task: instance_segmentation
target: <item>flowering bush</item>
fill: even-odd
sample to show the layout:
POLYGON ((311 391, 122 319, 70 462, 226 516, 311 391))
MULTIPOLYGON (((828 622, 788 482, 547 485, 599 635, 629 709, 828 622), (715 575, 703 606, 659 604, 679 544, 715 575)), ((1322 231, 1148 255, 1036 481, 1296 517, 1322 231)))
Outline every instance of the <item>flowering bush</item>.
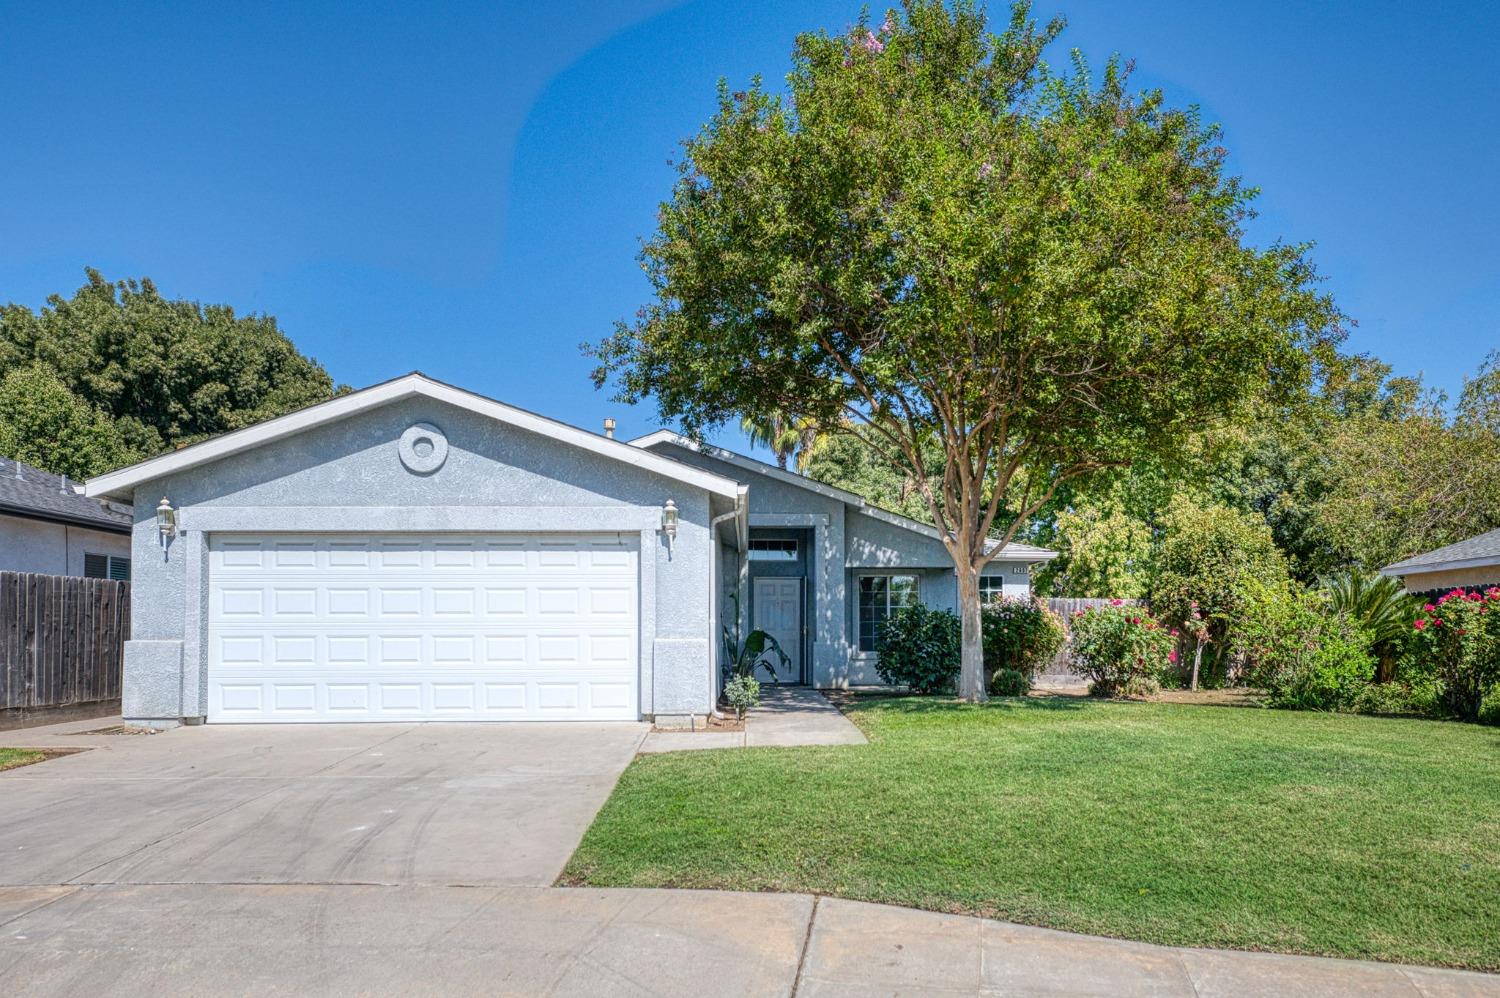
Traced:
POLYGON ((1251 683, 1267 690, 1270 705, 1296 709, 1340 711, 1355 710, 1368 698, 1365 689, 1375 674, 1375 658, 1370 653, 1368 636, 1350 619, 1333 611, 1327 593, 1302 589, 1286 582, 1268 583, 1252 579, 1242 586, 1240 610, 1233 633, 1233 648, 1247 663, 1251 683))
POLYGON ((1486 697, 1500 685, 1500 587, 1491 587, 1482 593, 1456 589, 1424 607, 1412 626, 1419 637, 1421 651, 1427 656, 1443 686, 1443 701, 1449 711, 1466 720, 1479 720, 1486 697))
POLYGON ((1094 607, 1075 613, 1071 623, 1073 664, 1077 670, 1091 679, 1091 693, 1107 696, 1138 695, 1149 690, 1175 661, 1176 632, 1166 629, 1140 607, 1124 605, 1121 600, 1113 600, 1109 605, 1094 607))
POLYGON ((953 691, 959 674, 961 657, 961 625, 958 617, 949 610, 934 610, 918 604, 896 609, 880 627, 877 636, 877 672, 885 683, 906 686, 917 693, 943 693, 953 691))
POLYGON ((1000 598, 982 607, 982 628, 985 673, 992 676, 1000 669, 1010 669, 1021 673, 1029 679, 1050 664, 1067 638, 1060 618, 1037 599, 1017 598, 1000 598))

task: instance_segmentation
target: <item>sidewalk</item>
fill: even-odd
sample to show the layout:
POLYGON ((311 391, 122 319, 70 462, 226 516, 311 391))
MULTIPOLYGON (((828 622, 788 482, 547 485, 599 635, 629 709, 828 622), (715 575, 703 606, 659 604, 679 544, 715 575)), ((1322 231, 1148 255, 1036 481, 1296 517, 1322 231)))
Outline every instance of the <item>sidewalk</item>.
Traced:
POLYGON ((766 683, 762 686, 761 705, 747 714, 745 731, 651 731, 639 750, 643 753, 728 748, 866 744, 867 738, 819 692, 808 687, 766 683))
POLYGON ((986 920, 796 894, 739 894, 730 892, 328 884, 187 884, 0 887, 0 970, 9 993, 35 995, 116 994, 443 994, 863 996, 896 995, 1075 995, 1180 998, 1271 995, 1365 998, 1449 998, 1500 995, 1500 977, 1427 968, 1256 953, 1171 948, 1071 934, 986 920))

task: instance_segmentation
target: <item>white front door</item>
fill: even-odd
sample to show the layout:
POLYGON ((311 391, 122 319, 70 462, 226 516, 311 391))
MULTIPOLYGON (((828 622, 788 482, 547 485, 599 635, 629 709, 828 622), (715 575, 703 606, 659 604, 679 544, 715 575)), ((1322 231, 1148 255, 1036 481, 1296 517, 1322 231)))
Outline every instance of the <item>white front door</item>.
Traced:
POLYGON ((637 544, 627 535, 288 534, 259 536, 220 534, 209 537, 208 720, 254 722, 461 720, 637 720, 638 716, 637 544))
MULTIPOLYGON (((798 578, 758 578, 754 581, 752 629, 767 631, 779 643, 789 660, 784 666, 774 653, 767 658, 767 664, 775 668, 778 679, 782 682, 799 682, 801 678, 802 630, 802 580, 798 578)), ((765 670, 760 669, 756 678, 765 678, 765 670)))

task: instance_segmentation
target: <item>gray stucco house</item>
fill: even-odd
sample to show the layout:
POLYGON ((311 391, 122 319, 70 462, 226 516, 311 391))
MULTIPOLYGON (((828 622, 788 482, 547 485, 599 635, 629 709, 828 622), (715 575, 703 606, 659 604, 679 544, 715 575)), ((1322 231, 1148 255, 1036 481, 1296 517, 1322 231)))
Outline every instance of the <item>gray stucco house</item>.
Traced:
POLYGON ((19 461, 0 459, 0 571, 106 578, 128 581, 130 577, 131 531, 133 516, 129 506, 81 496, 78 484, 19 461))
MULTIPOLYGON (((702 447, 664 431, 628 443, 557 422, 415 373, 92 479, 88 495, 135 504, 132 640, 126 645, 122 708, 127 719, 149 723, 459 720, 617 720, 705 714, 717 699, 722 624, 771 630, 793 658, 780 678, 826 688, 875 683, 873 639, 876 624, 904 600, 951 608, 957 597, 951 562, 934 528, 870 505, 859 497, 728 451, 702 447)), ((1044 549, 1012 544, 987 569, 988 593, 1027 594, 1030 566, 1054 556, 1044 549)))

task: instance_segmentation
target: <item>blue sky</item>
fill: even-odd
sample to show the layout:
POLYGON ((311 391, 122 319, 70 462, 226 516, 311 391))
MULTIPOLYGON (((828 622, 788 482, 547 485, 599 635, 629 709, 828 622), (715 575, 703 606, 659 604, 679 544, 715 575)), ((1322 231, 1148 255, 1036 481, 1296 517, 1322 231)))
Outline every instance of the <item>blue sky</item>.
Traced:
MULTIPOLYGON (((413 369, 591 428, 613 413, 627 435, 655 428, 653 409, 626 409, 592 388, 578 343, 599 338, 646 299, 635 254, 673 177, 668 161, 711 112, 716 79, 783 78, 794 34, 817 26, 840 31, 858 17, 857 2, 616 1, 610 3, 123 5, 0 3, 0 299, 38 307, 49 293, 73 291, 90 264, 111 277, 150 275, 165 293, 269 313, 339 380, 359 387, 413 369)), ((1359 322, 1350 343, 1453 393, 1500 339, 1500 83, 1490 67, 1500 16, 1495 4, 1117 2, 1066 0, 1038 4, 1039 15, 1067 14, 1063 46, 1078 46, 1097 64, 1115 50, 1136 60, 1138 80, 1224 124, 1233 168, 1263 191, 1254 239, 1316 240, 1315 258, 1342 307, 1359 322)))

